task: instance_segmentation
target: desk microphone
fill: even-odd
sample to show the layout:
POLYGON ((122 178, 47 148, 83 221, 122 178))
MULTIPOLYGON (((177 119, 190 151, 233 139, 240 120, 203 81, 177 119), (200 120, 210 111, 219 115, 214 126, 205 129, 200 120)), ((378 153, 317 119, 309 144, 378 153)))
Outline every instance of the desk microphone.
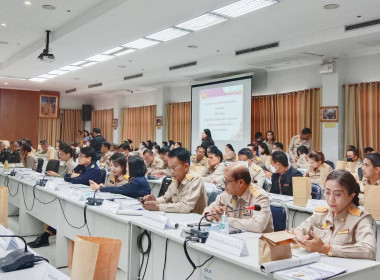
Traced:
POLYGON ((10 176, 15 176, 16 174, 15 170, 16 168, 15 166, 11 172, 10 171, 10 176))
POLYGON ((87 204, 93 206, 98 206, 102 205, 103 201, 103 199, 95 198, 96 192, 100 189, 97 189, 97 191, 96 189, 92 198, 88 197, 90 198, 87 198, 87 204))
POLYGON ((25 245, 24 249, 18 249, 13 251, 6 256, 2 258, 0 258, 0 267, 4 272, 8 272, 17 270, 22 269, 33 267, 35 262, 35 258, 34 254, 33 254, 27 250, 27 244, 24 238, 20 236, 16 235, 0 235, 0 237, 5 237, 9 238, 16 237, 22 239, 25 245))

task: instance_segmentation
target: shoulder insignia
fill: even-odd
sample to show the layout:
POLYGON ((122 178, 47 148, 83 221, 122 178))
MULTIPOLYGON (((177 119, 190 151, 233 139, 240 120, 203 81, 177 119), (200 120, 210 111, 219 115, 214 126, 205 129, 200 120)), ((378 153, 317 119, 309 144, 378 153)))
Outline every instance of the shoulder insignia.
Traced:
POLYGON ((326 206, 317 206, 315 210, 315 212, 322 213, 324 213, 328 211, 328 207, 326 206))
POLYGON ((124 177, 127 181, 129 179, 129 175, 125 174, 124 177))
POLYGON ((262 194, 262 190, 253 186, 254 185, 250 185, 249 188, 249 190, 254 197, 256 198, 260 195, 262 194))
POLYGON ((355 207, 351 207, 348 211, 349 213, 355 216, 360 216, 363 211, 360 209, 355 207))
POLYGON ((205 156, 204 155, 203 160, 207 160, 207 157, 205 156))
POLYGON ((191 158, 194 159, 196 158, 196 155, 192 155, 191 158))
POLYGON ((192 180, 194 176, 193 175, 188 173, 189 174, 186 174, 185 178, 189 181, 191 181, 192 180))
POLYGON ((91 167, 92 168, 96 167, 95 166, 94 163, 91 167))
POLYGON ((256 171, 260 171, 260 167, 256 165, 254 165, 253 169, 256 171))

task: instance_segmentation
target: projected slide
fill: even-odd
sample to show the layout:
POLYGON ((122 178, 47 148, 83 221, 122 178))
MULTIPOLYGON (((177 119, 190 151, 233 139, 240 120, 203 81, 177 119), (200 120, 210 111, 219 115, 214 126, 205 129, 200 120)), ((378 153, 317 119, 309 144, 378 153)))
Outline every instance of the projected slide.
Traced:
POLYGON ((243 140, 243 93, 244 89, 242 84, 238 85, 205 89, 199 91, 199 119, 200 127, 205 128, 209 128, 212 132, 213 140, 223 140, 227 141, 232 140, 243 140))

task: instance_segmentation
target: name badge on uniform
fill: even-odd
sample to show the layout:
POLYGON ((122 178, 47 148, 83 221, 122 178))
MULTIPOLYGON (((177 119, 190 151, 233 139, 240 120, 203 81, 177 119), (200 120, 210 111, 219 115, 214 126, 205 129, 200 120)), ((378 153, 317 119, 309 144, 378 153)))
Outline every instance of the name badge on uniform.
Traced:
MULTIPOLYGON (((250 210, 242 210, 241 213, 243 216, 251 216, 250 210)), ((245 207, 247 207, 251 204, 248 203, 246 203, 245 207)))
POLYGON ((343 234, 348 234, 349 233, 349 229, 347 228, 348 229, 340 230, 338 233, 338 235, 343 234))

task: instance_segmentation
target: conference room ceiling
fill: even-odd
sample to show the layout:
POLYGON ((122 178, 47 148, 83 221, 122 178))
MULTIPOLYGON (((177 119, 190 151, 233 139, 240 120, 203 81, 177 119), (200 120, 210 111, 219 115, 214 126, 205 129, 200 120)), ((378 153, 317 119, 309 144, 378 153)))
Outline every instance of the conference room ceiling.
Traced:
MULTIPOLYGON (((345 32, 345 26, 380 19, 380 0, 283 0, 276 4, 189 34, 184 36, 127 54, 41 82, 0 78, 0 88, 7 88, 64 91, 71 89, 77 89, 70 96, 87 95, 103 93, 111 94, 130 94, 130 89, 139 92, 149 91, 161 86, 186 85, 215 76, 224 76, 230 73, 273 71, 321 63, 323 57, 342 58, 380 52, 380 24, 345 32), (276 42, 280 42, 278 47, 236 56, 234 52, 276 42), (169 71, 169 67, 197 61, 195 66, 169 71), (340 4, 338 9, 328 10, 322 8, 327 4, 340 4), (127 80, 123 78, 143 73, 142 77, 127 80), (102 82, 102 86, 89 89, 88 85, 102 82)), ((152 34, 237 1, 229 0, 82 0, 31 0, 32 5, 25 5, 24 1, 2 0, 0 4, 0 22, 7 26, 0 26, 0 76, 26 78, 33 78, 152 34), (50 49, 57 59, 50 63, 37 61, 37 57, 45 47, 45 30, 52 30, 50 49), (55 5, 55 10, 43 9, 41 5, 55 5)))

